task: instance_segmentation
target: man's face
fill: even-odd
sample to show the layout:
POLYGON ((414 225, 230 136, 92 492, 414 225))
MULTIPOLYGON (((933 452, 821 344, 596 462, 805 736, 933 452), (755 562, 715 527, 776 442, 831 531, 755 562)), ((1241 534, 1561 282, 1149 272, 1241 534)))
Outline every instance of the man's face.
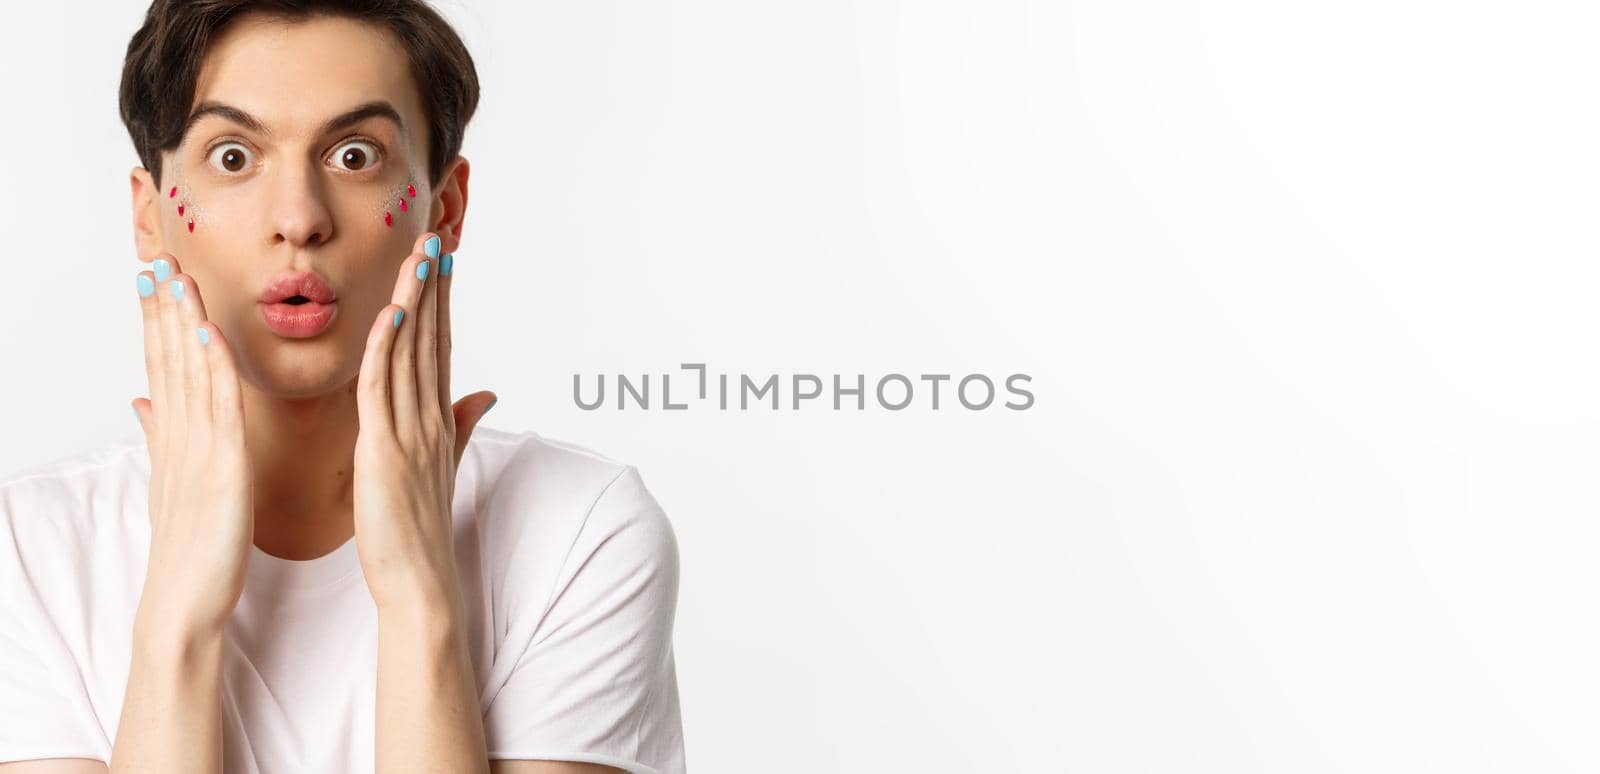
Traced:
MULTIPOLYGON (((166 154, 156 199, 161 244, 196 281, 209 318, 222 330, 237 354, 242 378, 260 390, 282 396, 311 396, 335 390, 356 378, 367 334, 380 308, 390 301, 399 268, 421 231, 435 230, 448 241, 427 176, 427 128, 406 53, 387 30, 345 18, 326 17, 294 22, 257 15, 238 19, 209 47, 200 71, 191 111, 204 113, 191 123, 178 149, 166 154), (259 298, 273 279, 286 272, 312 272, 324 280, 334 296, 331 321, 295 330, 270 325, 259 298), (349 122, 329 123, 360 108, 368 108, 349 122)), ((317 307, 296 304, 290 317, 317 307)))

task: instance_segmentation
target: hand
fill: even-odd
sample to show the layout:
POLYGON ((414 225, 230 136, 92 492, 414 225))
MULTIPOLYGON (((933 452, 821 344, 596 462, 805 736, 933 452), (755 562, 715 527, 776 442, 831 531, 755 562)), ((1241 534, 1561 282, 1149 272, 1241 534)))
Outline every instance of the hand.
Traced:
POLYGON ((354 516, 358 552, 371 595, 380 611, 411 603, 459 605, 453 545, 452 506, 457 466, 473 429, 495 398, 492 392, 478 391, 451 405, 449 397, 450 350, 449 291, 454 277, 440 272, 439 237, 424 232, 401 267, 391 304, 384 307, 370 329, 358 380, 359 431, 354 456, 354 516))
POLYGON ((174 257, 163 252, 137 279, 143 318, 145 359, 151 398, 136 398, 132 403, 144 433, 151 462, 150 499, 151 544, 140 613, 154 615, 161 626, 222 627, 244 588, 246 567, 254 529, 253 479, 245 444, 241 390, 233 352, 219 329, 207 320, 201 294, 193 277, 182 273, 174 257))

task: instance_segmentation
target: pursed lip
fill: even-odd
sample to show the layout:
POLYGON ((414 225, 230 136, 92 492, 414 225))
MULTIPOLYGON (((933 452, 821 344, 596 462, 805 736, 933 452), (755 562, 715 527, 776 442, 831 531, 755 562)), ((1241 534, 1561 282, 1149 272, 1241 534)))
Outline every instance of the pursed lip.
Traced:
POLYGON ((337 303, 324 304, 311 301, 301 304, 275 303, 262 303, 258 305, 263 323, 277 335, 293 339, 311 338, 318 335, 329 328, 337 316, 339 307, 337 303))
POLYGON ((317 273, 309 271, 286 271, 275 276, 262 291, 258 297, 259 302, 265 304, 275 304, 297 295, 320 304, 331 304, 337 300, 335 294, 327 282, 317 273))

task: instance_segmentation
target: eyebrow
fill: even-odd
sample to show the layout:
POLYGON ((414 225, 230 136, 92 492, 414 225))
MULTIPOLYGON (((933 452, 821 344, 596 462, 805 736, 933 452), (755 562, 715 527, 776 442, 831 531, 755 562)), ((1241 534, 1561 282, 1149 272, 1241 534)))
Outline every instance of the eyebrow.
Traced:
MULTIPOLYGON (((362 104, 324 122, 317 130, 317 135, 325 134, 345 129, 373 117, 387 118, 400 130, 404 131, 404 124, 397 110, 387 101, 379 100, 362 104)), ((183 133, 185 138, 194 124, 206 116, 216 116, 229 120, 257 133, 270 136, 271 132, 264 124, 244 110, 221 102, 208 100, 198 104, 186 121, 183 133)))

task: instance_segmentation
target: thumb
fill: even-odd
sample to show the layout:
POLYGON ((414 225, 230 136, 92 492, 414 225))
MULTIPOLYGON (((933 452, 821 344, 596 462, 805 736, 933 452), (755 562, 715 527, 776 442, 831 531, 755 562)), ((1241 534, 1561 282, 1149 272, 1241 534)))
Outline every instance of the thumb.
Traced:
POLYGON ((452 406, 456 430, 454 456, 457 467, 477 424, 497 400, 497 395, 488 391, 481 391, 462 398, 452 406))
POLYGON ((152 404, 148 398, 139 397, 134 399, 131 404, 145 438, 147 446, 147 452, 154 454, 154 442, 151 436, 152 418, 152 404))

